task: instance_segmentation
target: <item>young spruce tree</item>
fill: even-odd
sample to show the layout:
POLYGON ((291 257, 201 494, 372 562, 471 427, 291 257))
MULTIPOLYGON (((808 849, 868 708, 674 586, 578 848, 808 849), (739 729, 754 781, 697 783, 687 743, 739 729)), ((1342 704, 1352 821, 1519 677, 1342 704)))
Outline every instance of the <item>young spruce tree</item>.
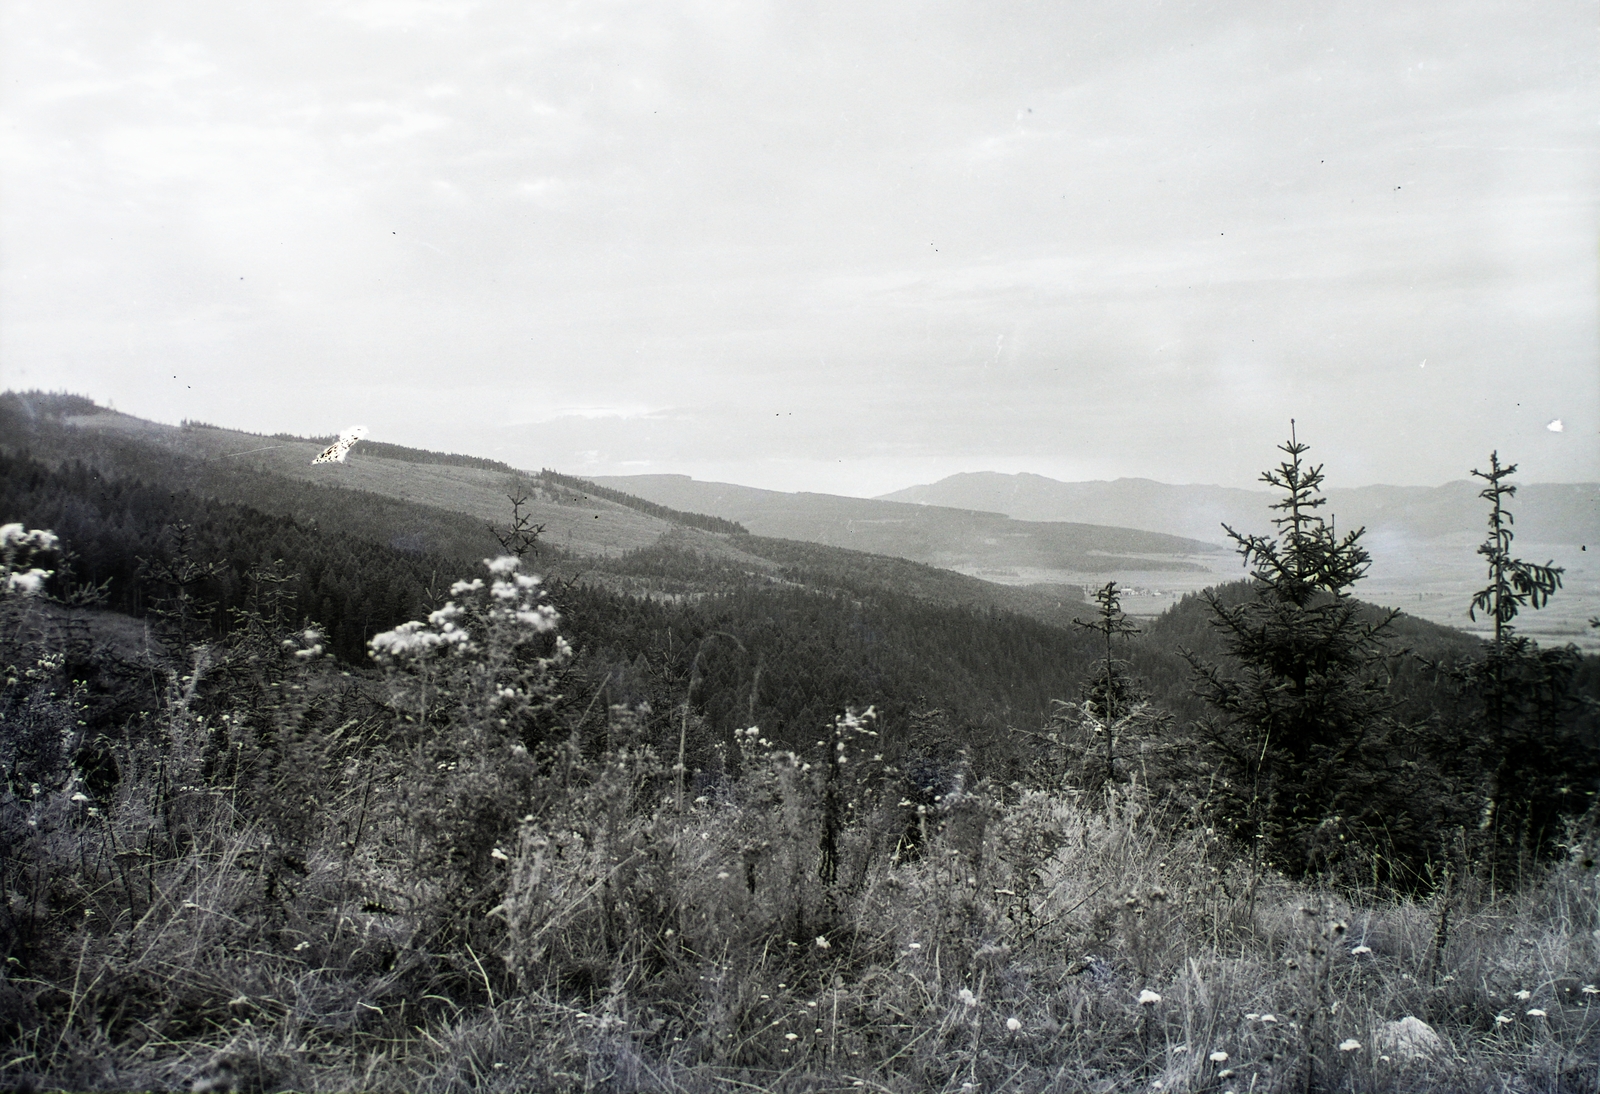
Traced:
POLYGON ((1578 705, 1572 689, 1580 658, 1574 647, 1542 649, 1531 638, 1516 633, 1512 622, 1523 608, 1539 610, 1561 586, 1564 569, 1549 563, 1540 566, 1511 556, 1514 518, 1504 503, 1515 496, 1517 487, 1508 481, 1518 465, 1502 466, 1493 451, 1487 471, 1473 469, 1470 474, 1488 483, 1478 496, 1489 503, 1488 536, 1476 551, 1486 559, 1489 583, 1474 595, 1468 615, 1475 620, 1480 610, 1493 620, 1493 636, 1482 657, 1461 671, 1461 680, 1481 704, 1481 722, 1466 735, 1466 752, 1476 754, 1484 782, 1479 828, 1482 835, 1482 859, 1493 880, 1499 867, 1523 864, 1527 859, 1549 853, 1560 836, 1563 818, 1583 811, 1591 804, 1597 766, 1596 746, 1573 715, 1578 705))
POLYGON ((1364 576, 1371 559, 1360 543, 1364 528, 1341 535, 1316 512, 1324 505, 1322 468, 1302 461, 1308 446, 1297 441, 1291 421, 1291 439, 1280 447, 1287 458, 1261 479, 1285 494, 1272 508, 1278 511, 1276 536, 1244 535, 1224 525, 1251 572, 1252 596, 1234 607, 1212 590, 1204 594, 1234 664, 1225 668, 1189 656, 1198 692, 1220 715, 1203 730, 1217 776, 1217 798, 1222 816, 1237 837, 1251 842, 1257 856, 1294 875, 1330 867, 1349 848, 1348 833, 1363 835, 1382 826, 1382 761, 1392 705, 1379 671, 1385 652, 1383 636, 1397 612, 1375 614, 1350 596, 1350 588, 1364 576))

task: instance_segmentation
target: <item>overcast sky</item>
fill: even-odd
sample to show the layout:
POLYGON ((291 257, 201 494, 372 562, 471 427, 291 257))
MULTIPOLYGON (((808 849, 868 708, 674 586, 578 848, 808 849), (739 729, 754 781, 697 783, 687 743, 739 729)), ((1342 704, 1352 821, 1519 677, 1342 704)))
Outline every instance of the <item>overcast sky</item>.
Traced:
POLYGON ((870 495, 972 469, 1250 485, 1295 417, 1334 485, 1446 482, 1499 450, 1532 480, 1600 480, 1600 153, 1593 3, 1156 3, 1152 2, 544 3, 456 0, 0 1, 0 386, 74 390, 143 417, 319 435, 361 422, 379 439, 591 474, 681 472, 761 486, 870 495))

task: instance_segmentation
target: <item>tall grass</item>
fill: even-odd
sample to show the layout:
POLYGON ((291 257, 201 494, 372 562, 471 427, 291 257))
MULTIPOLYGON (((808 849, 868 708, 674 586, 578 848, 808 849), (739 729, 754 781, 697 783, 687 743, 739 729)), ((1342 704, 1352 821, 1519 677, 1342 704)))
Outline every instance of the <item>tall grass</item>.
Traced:
POLYGON ((555 1090, 1206 1091, 1594 1089, 1600 912, 1590 836, 1574 835, 1570 857, 1519 893, 1494 897, 1460 881, 1423 900, 1263 880, 1195 814, 1175 814, 1136 781, 1093 794, 974 782, 958 763, 926 801, 877 753, 872 719, 852 714, 821 730, 822 748, 796 756, 744 731, 688 791, 635 712, 619 706, 575 729, 549 719, 559 655, 521 653, 479 628, 474 649, 395 669, 389 703, 358 724, 317 713, 337 670, 285 649, 267 733, 206 687, 228 668, 227 652, 201 650, 177 666, 149 663, 164 696, 144 728, 107 744, 121 775, 111 792, 92 795, 72 765, 81 704, 50 649, 8 634, 1 817, 7 966, 0 982, 0 1081, 21 1089, 555 1090), (1411 1015, 1430 1026, 1438 1043, 1413 1042, 1396 1023, 1411 1015))

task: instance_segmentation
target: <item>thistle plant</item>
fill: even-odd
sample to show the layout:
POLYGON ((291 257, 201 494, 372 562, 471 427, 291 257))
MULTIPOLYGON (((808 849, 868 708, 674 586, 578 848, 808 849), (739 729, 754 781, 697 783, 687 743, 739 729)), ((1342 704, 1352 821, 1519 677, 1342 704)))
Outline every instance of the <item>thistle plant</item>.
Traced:
POLYGON ((425 724, 447 712, 467 722, 481 722, 504 729, 520 724, 551 705, 553 669, 569 660, 573 651, 563 636, 554 633, 560 621, 559 613, 544 597, 539 576, 520 572, 521 562, 515 555, 483 560, 490 577, 456 581, 449 589, 452 598, 422 621, 410 621, 369 640, 372 659, 389 669, 395 707, 425 724))
POLYGON ((59 540, 52 531, 27 529, 20 523, 0 524, 0 594, 20 596, 37 596, 43 593, 45 582, 54 575, 54 568, 47 569, 39 564, 47 561, 59 551, 59 540))
POLYGON ((571 646, 556 632, 560 615, 545 599, 538 576, 521 573, 519 558, 509 555, 483 560, 488 577, 457 581, 450 589, 452 599, 422 621, 411 621, 371 639, 370 655, 389 670, 392 709, 414 728, 397 777, 400 810, 422 870, 413 883, 451 918, 457 929, 469 934, 483 929, 482 916, 498 887, 494 874, 509 858, 504 848, 522 815, 530 812, 539 772, 532 750, 541 747, 541 719, 557 701, 558 670, 572 655, 571 646))

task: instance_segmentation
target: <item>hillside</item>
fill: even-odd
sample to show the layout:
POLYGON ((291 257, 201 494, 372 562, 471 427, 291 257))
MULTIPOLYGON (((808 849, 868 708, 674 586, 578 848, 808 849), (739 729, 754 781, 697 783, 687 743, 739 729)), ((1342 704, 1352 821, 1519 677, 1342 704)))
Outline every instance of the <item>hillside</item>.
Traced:
POLYGON ((1027 568, 1095 574, 1134 570, 1149 571, 1205 572, 1207 568, 1195 559, 1225 553, 1215 545, 1183 537, 1087 523, 1018 521, 993 511, 913 504, 803 492, 791 493, 700 481, 677 475, 599 477, 596 482, 665 504, 710 513, 744 524, 752 533, 887 554, 971 572, 1027 568))
MULTIPOLYGON (((1443 624, 1481 632, 1484 625, 1466 614, 1473 593, 1484 584, 1482 561, 1474 549, 1484 535, 1485 505, 1477 496, 1482 483, 1462 480, 1435 487, 1371 486, 1327 489, 1324 512, 1342 529, 1366 527, 1365 543, 1373 558, 1365 595, 1443 624)), ((1199 485, 1171 485, 1144 479, 1067 483, 1032 474, 971 473, 885 495, 885 499, 941 506, 972 506, 1032 521, 1075 520, 1120 524, 1225 543, 1224 522, 1241 532, 1270 532, 1271 492, 1199 485)), ((1551 561, 1565 569, 1563 591, 1524 626, 1543 642, 1573 642, 1586 649, 1600 649, 1600 639, 1586 621, 1600 612, 1600 484, 1526 483, 1509 505, 1515 517, 1516 553, 1536 562, 1551 561)), ((1176 588, 1183 585, 1182 575, 1171 575, 1163 583, 1176 588)))
MULTIPOLYGON (((1223 522, 1243 532, 1268 532, 1272 492, 1205 485, 1175 485, 1135 478, 1086 482, 1062 482, 1039 475, 982 472, 953 475, 932 484, 920 485, 883 495, 881 500, 988 510, 1026 521, 1084 521, 1099 524, 1114 524, 1220 543, 1226 543, 1223 522)), ((1429 539, 1475 535, 1483 517, 1477 496, 1481 484, 1465 479, 1433 487, 1371 486, 1327 489, 1327 511, 1339 515, 1341 526, 1366 526, 1375 536, 1429 539)), ((1545 544, 1600 544, 1600 483, 1526 483, 1517 489, 1517 533, 1526 542, 1545 544)))
POLYGON ((774 580, 825 590, 870 586, 960 608, 1019 612, 1056 626, 1070 622, 1079 587, 1015 588, 899 558, 880 557, 709 529, 734 525, 606 489, 588 490, 584 481, 553 473, 514 472, 467 457, 361 442, 342 464, 311 465, 327 438, 264 437, 196 423, 168 426, 104 410, 79 397, 0 395, 0 450, 22 451, 51 465, 77 463, 114 481, 129 480, 235 504, 306 526, 363 538, 408 553, 429 553, 470 560, 498 550, 488 527, 508 524, 510 493, 528 498, 525 510, 534 525, 542 525, 543 566, 619 592, 660 594, 663 589, 640 577, 638 554, 662 545, 700 559, 694 595, 717 591, 713 581, 774 580))

